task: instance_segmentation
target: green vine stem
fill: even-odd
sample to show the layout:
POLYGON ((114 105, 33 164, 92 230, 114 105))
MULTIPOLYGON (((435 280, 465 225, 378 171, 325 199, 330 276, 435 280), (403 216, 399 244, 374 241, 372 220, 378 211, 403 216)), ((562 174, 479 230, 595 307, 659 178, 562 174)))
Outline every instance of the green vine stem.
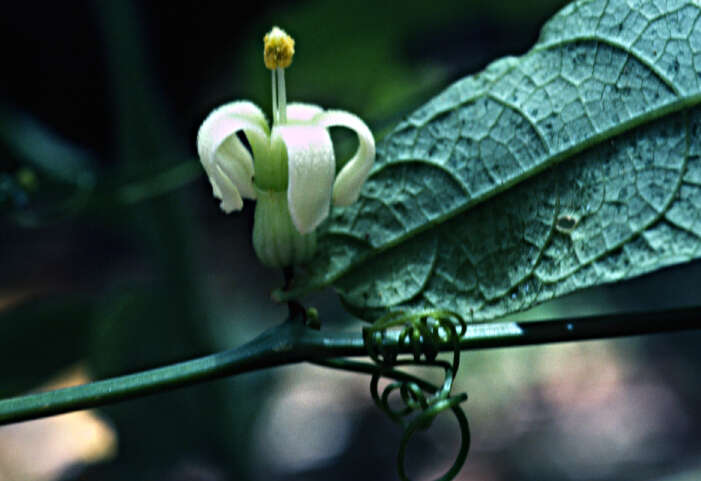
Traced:
MULTIPOLYGON (((342 357, 368 356, 361 333, 326 332, 305 327, 302 317, 298 315, 238 348, 163 367, 68 388, 0 400, 0 425, 99 406, 210 380, 281 365, 307 361, 317 362, 342 357)), ((488 348, 518 346, 667 332, 701 328, 701 307, 693 307, 652 312, 618 314, 539 322, 470 324, 458 343, 462 351, 488 348)), ((398 338, 387 335, 382 344, 391 349, 398 344, 398 338)), ((451 342, 441 342, 435 347, 440 351, 451 352, 455 349, 451 342)), ((400 352, 412 354, 412 347, 406 344, 400 352)))

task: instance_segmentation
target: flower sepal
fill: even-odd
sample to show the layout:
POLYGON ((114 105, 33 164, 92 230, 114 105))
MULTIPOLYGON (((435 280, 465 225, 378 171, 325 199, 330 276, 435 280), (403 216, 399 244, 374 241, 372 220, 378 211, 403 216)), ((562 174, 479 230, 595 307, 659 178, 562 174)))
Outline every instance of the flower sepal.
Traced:
POLYGON ((278 268, 304 264, 312 258, 316 248, 316 235, 315 230, 305 234, 299 232, 292 221, 288 205, 287 195, 286 191, 274 191, 257 189, 257 199, 254 218, 253 239, 254 249, 260 261, 265 265, 272 268, 278 268))

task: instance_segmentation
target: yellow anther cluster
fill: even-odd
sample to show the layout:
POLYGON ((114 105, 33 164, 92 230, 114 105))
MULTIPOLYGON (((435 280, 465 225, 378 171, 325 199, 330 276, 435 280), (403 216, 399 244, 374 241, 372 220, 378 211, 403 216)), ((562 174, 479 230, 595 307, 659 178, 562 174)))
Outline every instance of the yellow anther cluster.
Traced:
POLYGON ((264 62, 266 67, 272 70, 278 68, 287 68, 291 64, 294 53, 294 39, 281 29, 276 26, 264 37, 264 62))

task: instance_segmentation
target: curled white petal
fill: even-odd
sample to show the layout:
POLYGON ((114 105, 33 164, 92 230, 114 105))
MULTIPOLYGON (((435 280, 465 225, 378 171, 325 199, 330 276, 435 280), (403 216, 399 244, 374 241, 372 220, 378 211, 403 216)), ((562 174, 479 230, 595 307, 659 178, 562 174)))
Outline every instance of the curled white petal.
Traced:
POLYGON ((284 125, 274 127, 272 137, 280 136, 286 146, 288 161, 288 182, 287 195, 291 218, 298 231, 303 234, 313 231, 328 215, 330 207, 332 187, 335 171, 335 162, 332 142, 327 130, 321 126, 303 125, 284 125))
POLYGON ((343 206, 351 204, 357 200, 362 185, 366 181, 375 158, 375 142, 371 131, 361 119, 355 115, 344 111, 330 110, 319 115, 315 120, 317 124, 327 128, 340 126, 348 128, 354 131, 358 137, 358 148, 355 154, 341 170, 337 176, 333 188, 333 205, 343 206))
POLYGON ((214 195, 222 200, 221 207, 226 213, 243 208, 242 197, 256 199, 256 194, 253 184, 253 158, 235 134, 243 130, 253 145, 267 145, 268 131, 267 123, 263 114, 257 106, 248 101, 239 101, 230 103, 216 109, 205 119, 198 132, 197 144, 199 156, 212 185, 214 195))
POLYGON ((239 191, 228 176, 222 170, 217 164, 205 165, 205 170, 212 186, 214 196, 221 200, 220 207, 224 212, 229 213, 235 210, 239 210, 243 207, 243 202, 239 191))
POLYGON ((287 116, 288 124, 305 123, 310 123, 315 117, 323 112, 322 108, 313 104, 301 103, 292 103, 287 106, 287 116))
POLYGON ((218 114, 241 117, 246 119, 256 124, 261 129, 267 133, 269 133, 268 123, 264 114, 260 108, 252 102, 244 100, 244 101, 239 100, 224 104, 212 111, 210 116, 216 113, 218 114))

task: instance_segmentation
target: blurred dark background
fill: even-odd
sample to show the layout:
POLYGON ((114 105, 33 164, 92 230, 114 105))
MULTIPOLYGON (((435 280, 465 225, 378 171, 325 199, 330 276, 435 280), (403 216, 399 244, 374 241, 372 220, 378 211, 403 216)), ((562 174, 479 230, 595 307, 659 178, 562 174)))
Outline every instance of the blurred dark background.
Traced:
MULTIPOLYGON (((286 311, 269 300, 269 292, 281 283, 281 275, 258 265, 251 246, 252 206, 228 216, 221 212, 196 158, 195 137, 200 123, 211 109, 231 99, 250 99, 270 113, 269 75, 262 63, 262 36, 276 23, 295 37, 297 54, 287 74, 288 99, 348 110, 361 115, 380 138, 393 124, 458 78, 479 70, 496 57, 523 53, 536 41, 541 24, 566 2, 559 0, 356 2, 144 2, 110 0, 87 2, 4 2, 0 26, 4 71, 0 78, 0 396, 131 372, 236 346, 283 319, 286 311)), ((119 404, 93 412, 0 428, 0 480, 257 480, 396 479, 394 461, 400 433, 371 403, 366 377, 292 365, 119 404)), ((467 408, 473 430, 473 449, 459 480, 701 480, 699 334, 672 335, 464 354, 458 389, 471 393, 467 408)), ((620 285, 591 290, 525 313, 531 319, 697 303, 699 266, 692 264, 620 285)), ((435 478, 457 449, 455 427, 449 417, 411 445, 409 468, 418 480, 435 478)), ((318 307, 325 327, 352 325, 330 290, 308 301, 318 307)), ((338 157, 349 156, 353 143, 340 136, 338 157)))

